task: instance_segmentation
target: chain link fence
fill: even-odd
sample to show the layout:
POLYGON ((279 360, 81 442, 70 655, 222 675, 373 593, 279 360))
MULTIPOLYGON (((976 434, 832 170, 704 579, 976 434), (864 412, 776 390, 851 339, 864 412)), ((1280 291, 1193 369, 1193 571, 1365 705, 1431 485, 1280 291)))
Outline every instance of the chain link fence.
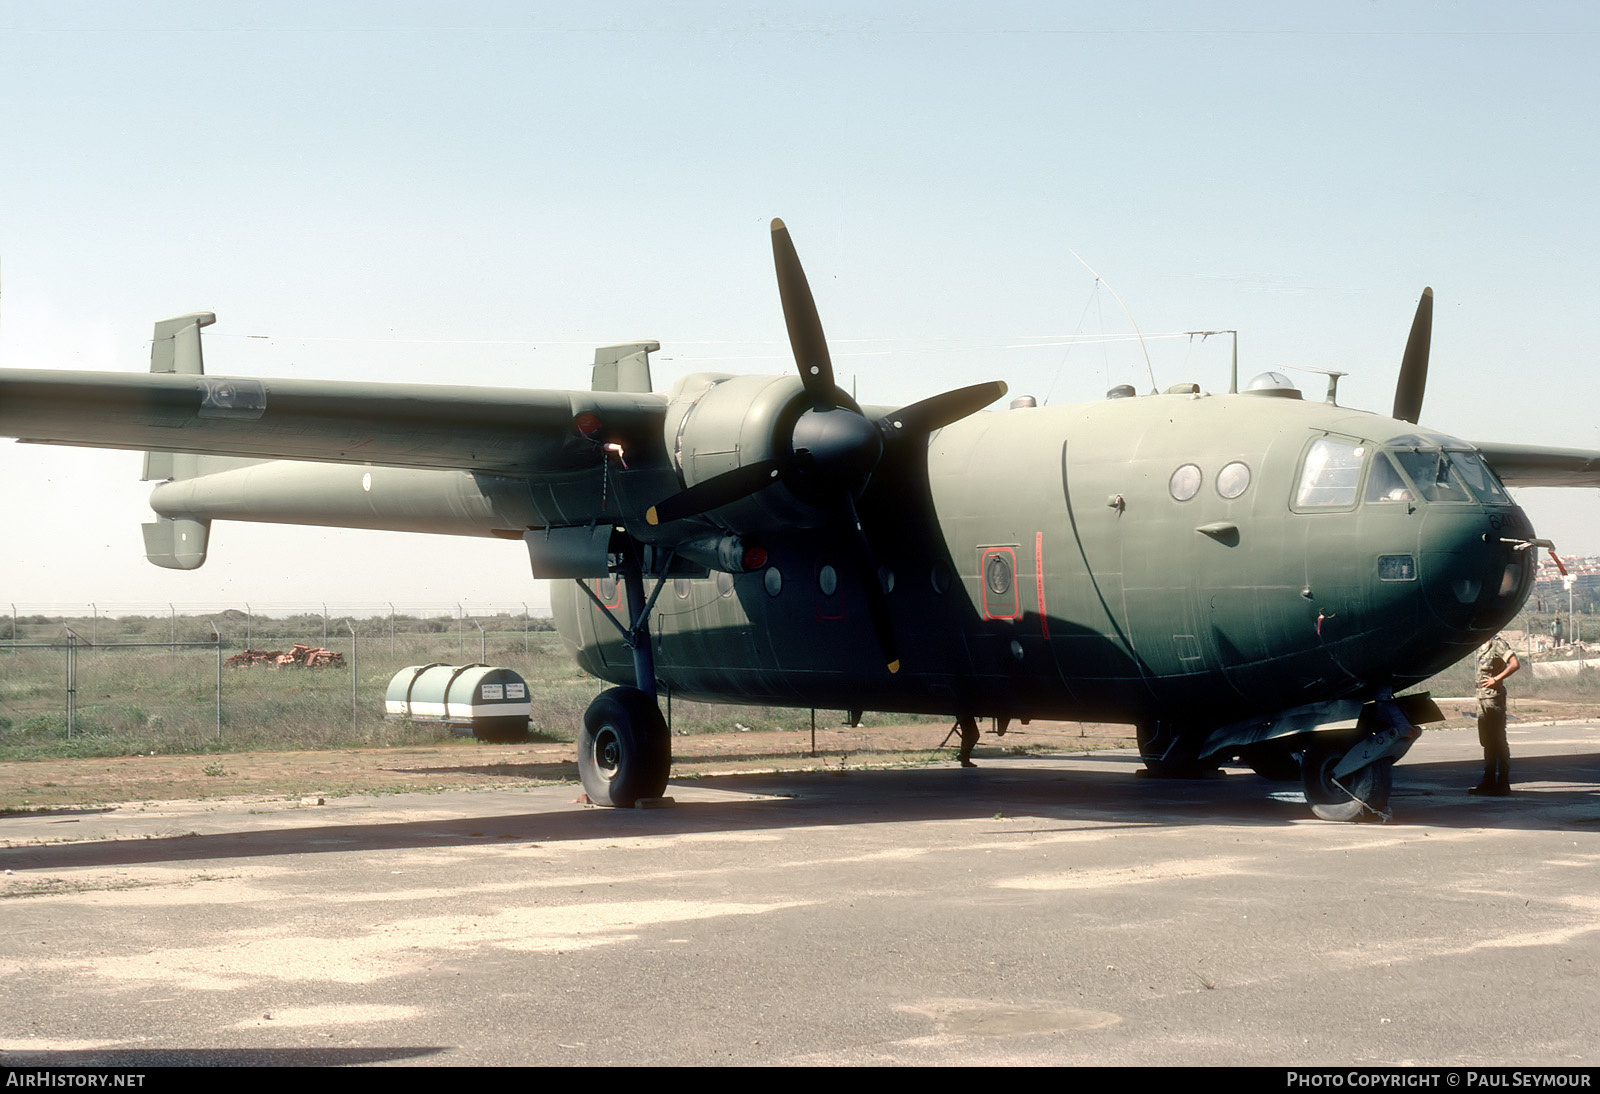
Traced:
POLYGON ((267 614, 237 608, 207 613, 115 613, 96 609, 84 617, 14 610, 0 627, 0 754, 22 759, 34 751, 93 754, 221 748, 320 748, 438 738, 444 730, 384 719, 384 694, 394 673, 411 665, 481 663, 507 667, 525 677, 535 698, 534 731, 568 737, 601 684, 572 665, 548 621, 520 612, 341 614, 325 609, 267 614), (323 667, 227 663, 245 650, 288 653, 297 643, 338 653, 337 663, 323 667))

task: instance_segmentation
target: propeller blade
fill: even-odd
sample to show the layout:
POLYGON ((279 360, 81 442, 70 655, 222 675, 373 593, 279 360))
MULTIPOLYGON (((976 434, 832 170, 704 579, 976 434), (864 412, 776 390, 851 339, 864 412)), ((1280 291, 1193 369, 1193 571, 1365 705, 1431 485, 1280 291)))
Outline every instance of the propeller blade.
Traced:
POLYGON ((789 233, 782 220, 774 218, 771 225, 773 251, 779 291, 793 353, 804 386, 819 409, 827 410, 836 407, 834 377, 829 352, 812 293, 789 233))
POLYGON ((1425 390, 1429 359, 1433 305, 1433 291, 1430 287, 1424 289, 1419 302, 1402 361, 1396 392, 1392 417, 1415 424, 1419 421, 1425 390))
POLYGON ((874 631, 887 671, 892 674, 899 673, 900 661, 889 608, 879 575, 877 564, 862 525, 852 496, 846 492, 845 503, 851 528, 854 534, 857 566, 874 631))
POLYGON ((968 416, 1004 396, 1008 389, 1004 382, 994 381, 945 392, 906 406, 880 419, 877 425, 891 442, 912 437, 924 437, 936 430, 968 416))
POLYGON ((770 459, 742 466, 715 476, 668 498, 649 509, 646 514, 647 524, 657 525, 697 515, 732 503, 755 493, 779 478, 786 469, 786 461, 770 459))

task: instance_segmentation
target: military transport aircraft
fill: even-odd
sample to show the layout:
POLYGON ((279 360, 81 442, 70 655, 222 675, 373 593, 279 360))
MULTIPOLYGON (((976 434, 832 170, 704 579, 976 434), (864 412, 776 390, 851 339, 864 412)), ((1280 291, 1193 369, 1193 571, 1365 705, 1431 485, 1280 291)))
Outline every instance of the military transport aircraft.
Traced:
POLYGON ((771 241, 797 375, 693 374, 663 394, 652 391, 647 341, 597 349, 591 392, 209 377, 202 368, 203 312, 156 324, 150 374, 0 370, 0 434, 35 442, 145 450, 156 520, 143 526, 150 561, 186 570, 204 563, 211 521, 225 519, 490 536, 522 542, 536 577, 554 579, 556 626, 582 668, 615 684, 587 709, 578 751, 582 783, 593 802, 623 807, 663 793, 671 756, 656 689, 695 699, 1016 719, 1047 718, 1133 722, 1149 770, 1178 775, 1239 757, 1267 776, 1299 776, 1315 812, 1333 820, 1385 814, 1393 764, 1437 710, 1426 696, 1395 696, 1468 654, 1514 616, 1530 589, 1538 538, 1502 485, 1600 485, 1600 452, 1465 443, 1419 425, 1431 333, 1432 290, 1422 292, 1390 417, 1312 399, 1273 371, 1220 395, 1184 383, 1140 397, 1124 387, 1100 403, 979 413, 1007 392, 996 380, 897 407, 863 407, 837 386, 818 312, 787 229, 775 219, 771 241))

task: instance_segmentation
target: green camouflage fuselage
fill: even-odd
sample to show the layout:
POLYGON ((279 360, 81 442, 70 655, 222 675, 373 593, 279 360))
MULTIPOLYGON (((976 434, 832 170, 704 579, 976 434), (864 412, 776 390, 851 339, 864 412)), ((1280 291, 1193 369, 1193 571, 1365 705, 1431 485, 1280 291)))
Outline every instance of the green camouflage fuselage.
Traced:
MULTIPOLYGON (((788 705, 938 713, 1182 723, 1200 729, 1330 699, 1365 699, 1421 681, 1464 656, 1514 616, 1530 588, 1531 553, 1498 541, 1532 534, 1522 511, 1500 492, 1410 482, 1370 499, 1385 445, 1419 465, 1425 454, 1470 447, 1404 422, 1321 403, 1250 393, 1218 396, 1173 394, 975 415, 942 429, 930 442, 926 484, 870 485, 860 504, 896 535, 873 546, 886 577, 904 668, 892 676, 879 665, 847 542, 835 527, 788 535, 770 545, 770 565, 752 573, 669 579, 651 621, 658 679, 677 696, 788 705), (1307 456, 1318 437, 1341 443, 1357 464, 1304 484, 1307 456), (1218 472, 1242 463, 1246 482, 1232 499, 1218 491, 1218 472), (1174 474, 1187 464, 1197 469, 1197 487, 1185 501, 1175 496, 1174 474)), ((611 626, 570 582, 554 584, 556 623, 583 668, 607 680, 632 683, 632 658, 611 626)), ((613 582, 590 581, 605 601, 621 604, 613 582)))

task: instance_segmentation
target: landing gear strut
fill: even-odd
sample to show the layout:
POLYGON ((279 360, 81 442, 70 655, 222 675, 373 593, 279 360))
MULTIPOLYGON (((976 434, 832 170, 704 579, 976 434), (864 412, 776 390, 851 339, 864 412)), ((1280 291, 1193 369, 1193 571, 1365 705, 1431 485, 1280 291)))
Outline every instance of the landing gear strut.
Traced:
POLYGON ((665 581, 670 555, 652 594, 646 599, 637 545, 629 543, 617 565, 625 588, 630 626, 625 629, 580 579, 579 584, 617 629, 632 653, 637 687, 617 686, 603 692, 586 708, 577 753, 580 781, 591 803, 629 809, 641 799, 660 798, 665 790, 671 764, 671 737, 656 700, 655 666, 648 624, 649 613, 665 581))

